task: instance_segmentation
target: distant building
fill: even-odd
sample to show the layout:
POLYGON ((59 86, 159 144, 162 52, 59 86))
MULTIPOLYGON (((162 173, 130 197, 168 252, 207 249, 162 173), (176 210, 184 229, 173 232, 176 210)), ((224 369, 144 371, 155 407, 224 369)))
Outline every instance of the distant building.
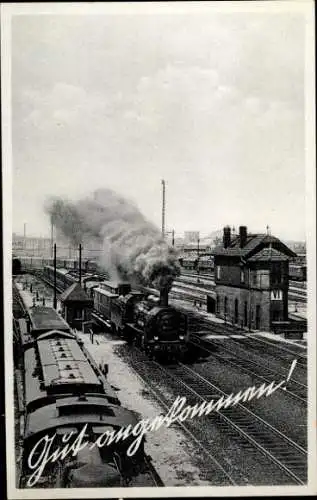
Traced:
POLYGON ((242 327, 266 331, 271 331, 276 323, 288 321, 288 314, 289 260, 297 255, 277 238, 266 234, 248 234, 246 226, 240 226, 238 235, 232 237, 231 230, 228 226, 223 229, 223 242, 213 250, 215 270, 216 314, 224 320, 242 327))
POLYGON ((198 231, 185 231, 184 234, 184 243, 185 245, 189 243, 197 243, 200 237, 200 232, 198 231))
POLYGON ((13 232, 12 239, 12 248, 13 252, 25 256, 37 256, 50 257, 51 251, 51 239, 43 237, 28 237, 20 236, 13 232))

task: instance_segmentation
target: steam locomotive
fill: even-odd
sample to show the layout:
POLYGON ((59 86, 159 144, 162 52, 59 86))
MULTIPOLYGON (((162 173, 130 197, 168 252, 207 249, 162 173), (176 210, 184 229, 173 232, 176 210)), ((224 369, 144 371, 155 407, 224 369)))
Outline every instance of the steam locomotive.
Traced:
POLYGON ((121 406, 120 402, 106 378, 107 367, 98 366, 85 348, 83 343, 54 309, 46 307, 34 307, 29 310, 28 320, 20 320, 20 339, 24 356, 24 407, 22 469, 19 487, 56 488, 131 486, 138 484, 149 486, 163 485, 144 449, 144 437, 133 456, 128 456, 127 451, 135 437, 131 434, 124 439, 114 439, 102 445, 102 438, 106 433, 115 434, 127 428, 134 428, 141 419, 136 413, 121 406), (45 443, 50 443, 48 456, 52 457, 55 452, 59 455, 55 460, 47 461, 43 469, 38 473, 39 464, 43 461, 45 443), (86 446, 78 449, 78 453, 58 453, 66 448, 74 450, 81 435, 86 446), (24 321, 25 327, 21 326, 24 321))
POLYGON ((148 354, 162 356, 169 358, 186 352, 188 343, 187 316, 167 304, 167 292, 162 290, 160 298, 151 295, 146 297, 142 292, 131 289, 130 283, 117 283, 104 281, 91 289, 94 302, 94 308, 97 314, 94 314, 96 320, 107 319, 116 333, 124 338, 130 343, 134 342, 148 354))
MULTIPOLYGON (((161 297, 158 298, 141 290, 132 290, 130 283, 121 283, 106 281, 99 275, 91 273, 83 273, 81 282, 89 297, 93 299, 94 305, 94 312, 93 317, 96 324, 103 325, 106 320, 114 333, 120 335, 130 343, 134 342, 148 354, 172 358, 187 352, 188 338, 187 320, 185 315, 168 305, 167 294, 162 292, 161 297)), ((56 269, 56 283, 58 290, 63 291, 78 280, 78 276, 66 269, 56 269)), ((50 266, 44 266, 43 278, 52 285, 54 282, 54 268, 50 266)))

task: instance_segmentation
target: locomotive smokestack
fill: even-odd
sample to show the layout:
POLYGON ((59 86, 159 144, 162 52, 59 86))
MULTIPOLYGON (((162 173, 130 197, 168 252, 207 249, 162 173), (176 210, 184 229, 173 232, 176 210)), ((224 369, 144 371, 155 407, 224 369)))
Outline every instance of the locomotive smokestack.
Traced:
POLYGON ((161 288, 160 289, 160 305, 165 307, 168 306, 168 291, 167 287, 163 287, 161 288))

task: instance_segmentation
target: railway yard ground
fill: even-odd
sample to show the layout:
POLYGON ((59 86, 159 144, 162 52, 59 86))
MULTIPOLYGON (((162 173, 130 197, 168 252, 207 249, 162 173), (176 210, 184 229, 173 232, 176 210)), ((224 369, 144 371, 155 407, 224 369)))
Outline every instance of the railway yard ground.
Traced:
MULTIPOLYGON (((189 328, 191 336, 190 359, 170 364, 160 364, 147 356, 137 348, 114 336, 106 328, 92 337, 88 334, 78 333, 90 353, 97 363, 107 363, 109 367, 108 380, 116 390, 123 406, 136 411, 145 419, 154 419, 157 415, 165 415, 178 396, 184 396, 190 405, 211 400, 219 401, 223 396, 246 390, 250 387, 286 379, 293 359, 298 361, 285 390, 281 389, 268 397, 257 398, 201 417, 197 416, 180 423, 176 423, 147 434, 146 448, 165 486, 206 485, 288 485, 306 484, 307 446, 307 351, 306 338, 300 341, 286 340, 282 336, 261 332, 245 332, 225 323, 206 311, 206 306, 196 307, 191 302, 171 296, 170 303, 186 312, 189 319, 189 328)), ((21 275, 14 280, 27 306, 42 305, 53 306, 52 288, 32 275, 21 275)))

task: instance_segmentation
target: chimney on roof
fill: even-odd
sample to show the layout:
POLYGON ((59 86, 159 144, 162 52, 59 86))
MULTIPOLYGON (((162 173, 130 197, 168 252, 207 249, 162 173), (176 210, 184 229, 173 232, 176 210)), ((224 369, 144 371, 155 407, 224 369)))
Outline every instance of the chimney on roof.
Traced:
POLYGON ((229 226, 225 226, 223 230, 223 244, 224 248, 226 248, 230 245, 231 241, 231 228, 229 226))
POLYGON ((239 228, 240 244, 240 248, 242 248, 246 245, 247 237, 247 227, 245 226, 240 226, 239 228))

